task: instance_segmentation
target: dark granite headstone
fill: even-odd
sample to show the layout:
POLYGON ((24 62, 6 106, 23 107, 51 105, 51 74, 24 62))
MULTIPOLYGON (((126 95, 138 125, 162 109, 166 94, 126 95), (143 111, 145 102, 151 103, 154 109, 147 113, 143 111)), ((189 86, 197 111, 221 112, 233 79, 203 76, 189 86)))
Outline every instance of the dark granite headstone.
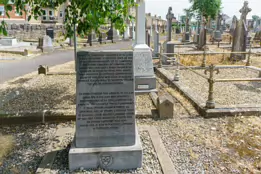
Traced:
POLYGON ((98 168, 119 170, 126 169, 131 169, 141 167, 142 155, 141 145, 135 122, 135 103, 133 61, 133 51, 99 51, 95 52, 77 52, 77 81, 76 92, 77 96, 76 117, 76 130, 75 139, 69 153, 69 169, 73 170, 81 168, 88 169, 98 168))

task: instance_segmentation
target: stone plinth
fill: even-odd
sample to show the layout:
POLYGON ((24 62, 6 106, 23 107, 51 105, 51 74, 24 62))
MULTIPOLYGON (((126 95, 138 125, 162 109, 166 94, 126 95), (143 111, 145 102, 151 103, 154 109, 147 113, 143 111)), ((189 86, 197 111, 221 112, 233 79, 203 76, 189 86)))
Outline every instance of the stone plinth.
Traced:
POLYGON ((4 38, 0 38, 0 45, 5 46, 12 46, 17 44, 17 39, 12 37, 2 37, 4 38))
POLYGON ((91 168, 91 169, 100 167, 101 168, 111 170, 122 170, 140 168, 142 164, 142 148, 140 138, 137 131, 136 129, 136 136, 135 144, 131 146, 121 146, 111 147, 89 148, 77 148, 75 144, 75 140, 71 147, 69 154, 69 158, 70 170, 75 170, 81 168, 81 167, 86 168, 91 168))

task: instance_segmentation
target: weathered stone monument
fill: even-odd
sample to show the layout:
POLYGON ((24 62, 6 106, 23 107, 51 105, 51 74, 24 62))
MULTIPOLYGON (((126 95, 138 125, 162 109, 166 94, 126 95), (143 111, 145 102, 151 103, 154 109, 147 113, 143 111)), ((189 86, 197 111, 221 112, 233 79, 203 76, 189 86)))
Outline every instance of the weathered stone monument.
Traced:
MULTIPOLYGON (((233 39, 232 48, 232 52, 246 52, 246 48, 248 32, 246 24, 246 17, 248 13, 252 11, 253 10, 248 7, 248 1, 245 1, 244 4, 243 8, 240 10, 241 16, 240 20, 236 22, 236 27, 233 39)), ((230 59, 233 60, 241 60, 245 59, 246 54, 242 54, 232 53, 230 59)))
MULTIPOLYGON (((164 48, 164 52, 169 53, 174 53, 174 48, 175 46, 172 42, 171 44, 172 36, 172 21, 174 17, 174 14, 172 12, 172 7, 169 7, 168 12, 166 16, 167 22, 167 30, 168 32, 167 39, 163 46, 164 48)), ((162 60, 162 63, 165 65, 171 64, 166 60, 168 59, 164 56, 162 60)))
POLYGON ((140 140, 135 122, 135 92, 133 58, 133 51, 107 51, 87 52, 83 51, 77 53, 77 84, 76 89, 77 99, 76 133, 69 154, 69 166, 70 170, 75 170, 80 168, 87 169, 92 169, 99 168, 111 170, 116 170, 133 169, 141 167, 142 161, 142 149, 140 140))
POLYGON ((95 32, 90 32, 92 33, 88 34, 88 37, 87 44, 88 42, 91 47, 93 43, 93 42, 97 41, 96 35, 95 32))
POLYGON ((42 50, 42 52, 52 52, 54 49, 52 42, 52 40, 49 36, 45 35, 44 37, 40 38, 39 39, 37 48, 42 50))
POLYGON ((111 27, 107 33, 107 37, 108 35, 107 40, 111 40, 112 44, 113 43, 119 40, 119 36, 117 30, 114 29, 113 24, 111 24, 111 27))
POLYGON ((157 56, 156 54, 159 53, 159 38, 158 25, 158 21, 156 20, 155 28, 154 33, 154 55, 157 56))
POLYGON ((206 28, 206 20, 202 15, 201 20, 201 26, 200 31, 199 38, 197 46, 197 49, 202 50, 203 48, 206 44, 206 31, 207 33, 206 28))
POLYGON ((134 70, 135 78, 135 89, 136 93, 145 93, 156 90, 156 78, 154 72, 152 58, 152 52, 151 48, 147 45, 146 46, 145 37, 145 5, 145 0, 137 0, 138 5, 136 8, 136 27, 135 42, 133 46, 134 52, 134 64, 135 72, 134 70))
POLYGON ((218 42, 222 41, 222 37, 220 29, 221 30, 222 15, 219 13, 218 12, 216 19, 216 29, 215 29, 213 38, 215 42, 216 41, 218 42))
POLYGON ((191 16, 189 11, 187 11, 186 14, 185 30, 185 33, 184 33, 182 41, 185 42, 190 42, 190 28, 189 30, 190 26, 190 16, 191 16))
POLYGON ((169 7, 168 12, 166 16, 167 22, 167 34, 168 32, 167 37, 167 41, 171 41, 172 37, 171 35, 172 33, 172 19, 174 18, 174 14, 172 12, 172 7, 169 7))

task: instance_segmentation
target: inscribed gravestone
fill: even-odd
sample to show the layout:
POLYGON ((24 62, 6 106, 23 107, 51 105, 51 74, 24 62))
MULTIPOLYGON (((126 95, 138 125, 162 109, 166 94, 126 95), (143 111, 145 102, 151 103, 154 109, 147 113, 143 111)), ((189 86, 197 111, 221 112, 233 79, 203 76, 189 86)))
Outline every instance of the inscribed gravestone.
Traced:
POLYGON ((135 103, 134 86, 133 63, 133 52, 114 51, 108 52, 78 52, 77 59, 77 106, 76 129, 75 144, 71 149, 69 155, 69 162, 71 170, 77 169, 81 167, 88 169, 101 167, 107 169, 129 169, 141 167, 142 152, 140 142, 136 128, 135 121, 135 103))

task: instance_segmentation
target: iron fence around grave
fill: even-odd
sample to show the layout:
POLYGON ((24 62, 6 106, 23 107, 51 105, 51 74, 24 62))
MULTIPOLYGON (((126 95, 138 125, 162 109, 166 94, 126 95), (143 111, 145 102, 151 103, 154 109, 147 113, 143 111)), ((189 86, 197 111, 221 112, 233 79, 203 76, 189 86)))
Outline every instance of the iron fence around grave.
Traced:
MULTIPOLYGON (((190 67, 180 63, 180 56, 188 54, 189 53, 163 53, 162 52, 158 54, 159 56, 159 62, 158 67, 161 68, 163 67, 162 62, 162 58, 164 57, 168 59, 168 62, 173 63, 172 66, 176 67, 175 70, 175 74, 173 80, 174 81, 180 81, 179 74, 181 68, 184 69, 188 70, 199 76, 204 79, 207 80, 208 84, 208 98, 206 102, 205 109, 212 109, 216 108, 214 96, 214 87, 215 83, 219 83, 238 82, 261 82, 261 68, 251 67, 250 64, 250 59, 251 51, 247 52, 228 52, 224 54, 248 54, 249 56, 247 60, 246 66, 240 66, 241 68, 243 67, 247 67, 253 70, 258 71, 259 71, 259 77, 257 78, 246 78, 226 79, 216 79, 214 76, 219 73, 220 68, 219 68, 212 64, 210 66, 206 66, 206 63, 205 58, 203 58, 202 65, 198 68, 202 68, 206 71, 204 71, 205 75, 203 75, 194 69, 199 67, 190 67), (209 76, 206 75, 209 73, 209 76)), ((203 57, 207 54, 221 54, 218 52, 213 52, 209 53, 205 52, 203 57)))

